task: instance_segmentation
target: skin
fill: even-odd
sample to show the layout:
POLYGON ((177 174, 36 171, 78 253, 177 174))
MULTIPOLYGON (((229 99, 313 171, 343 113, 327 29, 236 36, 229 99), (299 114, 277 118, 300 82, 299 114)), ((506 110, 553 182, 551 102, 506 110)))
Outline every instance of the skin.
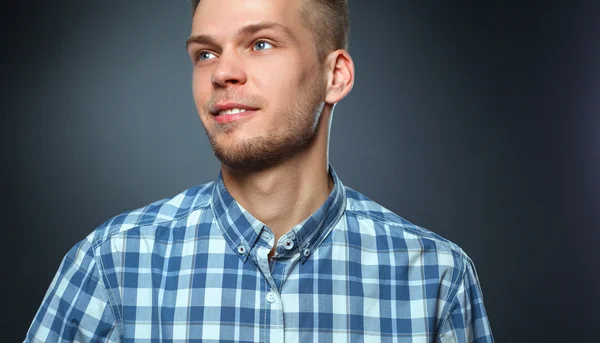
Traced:
POLYGON ((301 0, 201 0, 193 17, 191 34, 187 47, 193 66, 193 95, 198 113, 216 155, 221 161, 221 168, 226 188, 242 206, 271 229, 277 239, 308 217, 323 204, 333 188, 328 172, 329 133, 334 106, 350 92, 354 79, 354 65, 348 53, 343 50, 331 51, 324 60, 319 61, 314 37, 310 29, 303 25, 299 12, 301 0), (252 114, 230 123, 218 123, 211 111, 214 105, 222 102, 233 102, 257 108, 252 114))

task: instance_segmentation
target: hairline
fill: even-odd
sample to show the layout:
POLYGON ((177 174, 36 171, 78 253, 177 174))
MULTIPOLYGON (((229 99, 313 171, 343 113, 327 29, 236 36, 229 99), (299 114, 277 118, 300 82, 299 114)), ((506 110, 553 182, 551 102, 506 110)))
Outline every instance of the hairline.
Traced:
MULTIPOLYGON (((302 20, 301 21, 303 26, 307 28, 311 33, 316 51, 317 55, 319 61, 323 62, 326 56, 330 53, 339 49, 348 50, 348 36, 347 32, 343 32, 343 38, 341 42, 336 42, 336 38, 334 34, 329 35, 325 41, 325 42, 318 43, 317 27, 311 22, 315 12, 310 11, 307 5, 311 2, 318 6, 325 6, 317 1, 320 0, 299 0, 300 4, 300 8, 298 10, 302 20)), ((199 5, 202 0, 192 0, 193 4, 192 19, 194 18, 199 5)), ((297 41, 295 36, 288 34, 289 35, 297 41)), ((186 41, 186 50, 189 45, 186 41)), ((287 28, 282 25, 285 30, 287 28)))

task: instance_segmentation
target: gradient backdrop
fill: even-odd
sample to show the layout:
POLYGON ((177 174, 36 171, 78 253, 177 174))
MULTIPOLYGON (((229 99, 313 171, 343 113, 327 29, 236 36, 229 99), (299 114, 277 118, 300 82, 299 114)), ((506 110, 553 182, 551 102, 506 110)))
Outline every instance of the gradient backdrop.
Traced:
MULTIPOLYGON (((593 326, 599 322, 600 256, 600 5, 593 2, 572 5, 548 3, 541 6, 481 5, 452 5, 442 1, 351 1, 351 52, 357 68, 354 91, 336 107, 331 140, 331 162, 344 182, 413 222, 434 231, 460 245, 475 260, 495 338, 499 342, 596 342, 593 326)), ((62 258, 69 248, 108 218, 216 178, 219 166, 211 151, 194 107, 191 92, 191 64, 183 47, 190 30, 189 1, 34 1, 2 4, 2 128, 3 238, 4 342, 21 341, 62 258)))

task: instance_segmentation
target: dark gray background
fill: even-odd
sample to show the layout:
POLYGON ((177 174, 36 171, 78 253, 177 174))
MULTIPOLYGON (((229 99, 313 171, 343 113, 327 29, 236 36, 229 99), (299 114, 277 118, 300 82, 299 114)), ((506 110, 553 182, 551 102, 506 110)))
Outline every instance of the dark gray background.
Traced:
MULTIPOLYGON (((600 182, 600 6, 592 2, 575 5, 548 3, 539 6, 485 5, 460 5, 441 2, 351 0, 351 53, 356 65, 356 84, 350 95, 337 106, 331 136, 331 162, 344 182, 409 220, 456 242, 472 257, 477 267, 492 328, 497 342, 596 342, 592 327, 598 320, 600 276, 598 270, 600 182)), ((183 46, 190 30, 190 6, 188 1, 25 1, 2 5, 2 79, 2 144, 4 278, 4 342, 21 341, 65 252, 102 222, 125 210, 133 209, 216 178, 219 166, 210 149, 194 107, 191 92, 191 66, 183 46)))

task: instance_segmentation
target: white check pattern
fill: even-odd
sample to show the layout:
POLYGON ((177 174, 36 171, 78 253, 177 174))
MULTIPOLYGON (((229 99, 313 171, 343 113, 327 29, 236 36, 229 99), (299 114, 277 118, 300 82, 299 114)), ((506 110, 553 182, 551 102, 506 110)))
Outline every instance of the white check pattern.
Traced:
POLYGON ((357 192, 343 185, 331 167, 329 171, 335 186, 327 200, 319 210, 279 239, 272 261, 267 256, 274 243, 273 232, 240 206, 226 190, 221 174, 217 181, 188 189, 177 195, 111 218, 68 252, 50 286, 25 338, 25 342, 439 342, 494 342, 483 302, 482 294, 473 262, 457 245, 425 229, 412 224, 357 192))

